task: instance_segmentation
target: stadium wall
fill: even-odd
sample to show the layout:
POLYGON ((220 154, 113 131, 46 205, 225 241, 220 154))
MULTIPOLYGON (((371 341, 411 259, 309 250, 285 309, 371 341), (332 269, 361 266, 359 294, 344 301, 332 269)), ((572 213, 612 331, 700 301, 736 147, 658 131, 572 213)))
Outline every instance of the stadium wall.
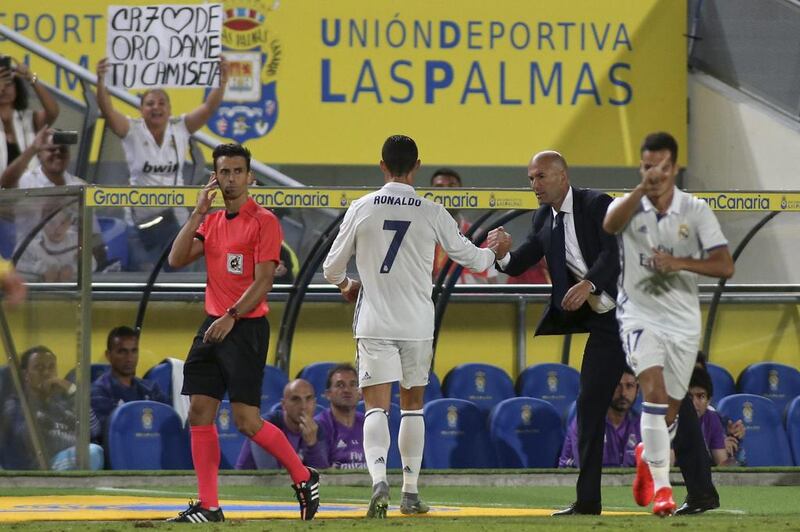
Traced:
MULTIPOLYGON (((695 73, 689 77, 689 162, 684 184, 688 190, 796 190, 798 186, 798 170, 800 166, 800 122, 789 118, 752 97, 705 74, 695 73)), ((795 266, 800 260, 800 244, 797 230, 798 216, 792 212, 779 216, 769 223, 752 241, 737 263, 736 275, 732 282, 739 283, 800 284, 800 270, 795 266)), ((729 241, 735 246, 765 214, 731 216, 726 213, 717 213, 729 241)))

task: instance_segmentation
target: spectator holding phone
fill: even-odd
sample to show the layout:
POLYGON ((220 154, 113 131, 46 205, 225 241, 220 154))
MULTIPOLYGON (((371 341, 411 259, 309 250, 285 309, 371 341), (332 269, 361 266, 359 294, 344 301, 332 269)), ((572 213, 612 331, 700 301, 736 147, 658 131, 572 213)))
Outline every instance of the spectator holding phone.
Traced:
MULTIPOLYGON (((54 123, 59 114, 59 107, 53 95, 39 82, 36 74, 32 72, 26 64, 15 61, 16 66, 12 66, 12 59, 8 56, 0 56, 0 117, 2 124, 0 131, 0 173, 24 151, 32 144, 37 132, 54 123), (43 109, 35 111, 28 108, 28 94, 25 81, 31 86, 43 109)), ((37 164, 31 159, 29 165, 33 167, 37 164)))
MULTIPOLYGON (((141 97, 140 118, 130 118, 115 110, 105 82, 105 76, 111 66, 105 57, 97 64, 97 93, 98 105, 112 132, 121 139, 127 162, 132 186, 159 186, 163 187, 182 186, 184 182, 182 172, 191 135, 205 125, 211 116, 221 104, 228 79, 228 63, 224 58, 220 58, 220 73, 219 86, 210 91, 205 101, 193 110, 179 117, 172 117, 169 95, 159 88, 147 90, 141 97)), ((145 251, 145 256, 138 259, 140 263, 155 262, 188 217, 187 212, 170 209, 158 212, 148 208, 135 208, 129 211, 130 221, 138 230, 130 236, 140 239, 145 251)))
MULTIPOLYGON (((16 249, 30 240, 30 245, 20 257, 19 271, 37 279, 45 278, 61 281, 74 279, 77 269, 77 249, 78 244, 77 225, 77 206, 68 206, 63 214, 56 215, 52 221, 35 234, 31 234, 42 219, 54 210, 63 208, 64 200, 47 198, 51 201, 24 201, 15 207, 16 249)), ((85 185, 85 181, 67 171, 70 161, 69 144, 77 143, 77 133, 43 128, 35 136, 30 146, 6 168, 0 177, 0 184, 4 188, 43 188, 56 186, 85 185), (30 170, 29 163, 34 161, 42 161, 30 170)), ((110 266, 97 220, 93 217, 93 252, 96 270, 106 270, 110 266)))

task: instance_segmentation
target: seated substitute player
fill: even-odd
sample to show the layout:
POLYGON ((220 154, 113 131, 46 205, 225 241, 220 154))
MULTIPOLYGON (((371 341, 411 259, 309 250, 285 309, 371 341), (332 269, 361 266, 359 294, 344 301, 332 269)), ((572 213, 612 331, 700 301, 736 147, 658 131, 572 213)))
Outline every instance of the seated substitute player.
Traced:
MULTIPOLYGON (((635 467, 635 448, 641 440, 640 429, 640 415, 632 409, 638 392, 638 386, 632 370, 626 367, 612 398, 606 417, 603 458, 602 467, 635 467)), ((579 458, 577 417, 570 422, 557 467, 563 468, 580 466, 579 458)))
POLYGON ((698 416, 706 446, 715 466, 725 466, 738 465, 736 457, 739 447, 739 438, 731 434, 726 434, 721 415, 709 405, 713 394, 713 384, 709 373, 703 368, 695 368, 690 381, 688 392, 698 416))
MULTIPOLYGON (((315 391, 311 383, 303 379, 295 379, 284 386, 281 408, 270 413, 266 421, 281 429, 305 465, 319 469, 324 469, 330 466, 328 459, 327 439, 323 429, 314 420, 316 401, 315 391)), ((235 465, 235 469, 277 469, 279 465, 274 457, 252 441, 245 440, 235 465)))
POLYGON ((330 403, 330 407, 318 414, 315 418, 316 423, 321 427, 327 439, 328 459, 331 467, 342 469, 366 469, 367 465, 364 458, 363 437, 364 414, 356 409, 360 396, 358 385, 358 372, 351 364, 338 364, 330 369, 327 377, 325 394, 330 403))
POLYGON ((250 167, 250 151, 238 144, 218 145, 213 152, 214 171, 209 182, 199 193, 196 207, 174 241, 169 257, 170 265, 178 269, 205 255, 207 268, 206 317, 195 337, 185 364, 182 394, 190 396, 189 418, 192 456, 198 482, 198 501, 171 520, 181 522, 224 521, 218 500, 218 475, 220 449, 215 420, 219 404, 227 390, 229 395, 236 426, 245 435, 276 457, 289 473, 300 504, 300 519, 311 520, 319 507, 319 474, 304 465, 281 430, 262 420, 259 412, 261 387, 269 340, 268 306, 265 297, 272 287, 274 270, 279 262, 282 234, 277 218, 249 197, 248 187, 254 180, 250 167), (218 188, 222 192, 225 208, 207 216, 218 188))
POLYGON ((633 488, 635 501, 643 507, 653 502, 653 513, 660 516, 670 515, 676 510, 669 479, 670 443, 677 429, 677 413, 688 388, 699 345, 701 320, 697 284, 697 275, 728 278, 734 274, 734 265, 719 223, 707 203, 676 188, 678 145, 671 135, 662 132, 648 135, 641 146, 640 184, 624 197, 615 199, 609 207, 603 225, 607 232, 618 235, 622 268, 617 303, 617 314, 622 342, 631 367, 637 375, 644 398, 641 425, 642 444, 637 447, 637 473, 633 488))
POLYGON ((373 492, 367 514, 371 518, 385 518, 389 500, 386 462, 390 439, 388 420, 392 383, 399 380, 401 416, 398 442, 403 468, 401 512, 405 514, 426 513, 430 507, 419 499, 417 484, 424 446, 423 398, 431 367, 434 320, 431 280, 435 247, 437 242, 453 260, 474 271, 485 271, 494 264, 495 250, 475 246, 459 233, 457 223, 441 205, 418 196, 413 188, 414 176, 420 166, 416 143, 408 136, 396 135, 388 138, 383 145, 380 165, 385 183, 382 188, 353 202, 346 213, 323 268, 326 279, 340 288, 345 299, 352 301, 358 296, 353 328, 357 346, 359 380, 366 406, 363 443, 366 462, 373 482, 373 492), (361 282, 349 279, 346 274, 348 262, 354 253, 361 282))

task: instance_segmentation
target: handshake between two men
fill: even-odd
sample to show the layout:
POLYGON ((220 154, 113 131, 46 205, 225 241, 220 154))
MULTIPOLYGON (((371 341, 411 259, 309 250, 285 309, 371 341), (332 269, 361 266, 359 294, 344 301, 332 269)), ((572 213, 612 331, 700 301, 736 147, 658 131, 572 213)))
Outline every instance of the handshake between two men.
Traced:
MULTIPOLYGON (((490 231, 487 236, 487 246, 491 249, 495 251, 498 266, 501 271, 505 271, 511 260, 509 253, 512 245, 512 236, 501 226, 490 231)), ((586 302, 589 296, 594 290, 592 283, 584 279, 569 287, 560 303, 560 307, 564 310, 569 311, 576 311, 586 302)), ((519 257, 514 256, 515 261, 521 260, 523 261, 531 259, 522 251, 519 257)), ((542 256, 537 255, 536 260, 531 260, 529 266, 536 264, 542 256)), ((548 264, 548 271, 552 267, 548 264)))

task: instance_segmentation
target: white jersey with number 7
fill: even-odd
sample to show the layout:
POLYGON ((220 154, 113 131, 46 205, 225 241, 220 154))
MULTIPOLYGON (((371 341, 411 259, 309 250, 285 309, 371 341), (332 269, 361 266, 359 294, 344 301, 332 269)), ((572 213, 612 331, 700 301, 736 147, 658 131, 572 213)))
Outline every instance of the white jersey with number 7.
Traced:
POLYGON ((494 263, 495 256, 492 250, 475 246, 459 232, 457 223, 442 205, 416 195, 413 186, 392 182, 352 203, 345 215, 336 238, 323 266, 325 278, 334 285, 345 281, 349 259, 354 253, 362 289, 356 305, 353 328, 355 337, 395 340, 426 340, 434 338, 434 307, 432 301, 432 275, 435 247, 437 242, 453 260, 473 271, 484 271, 494 263))

